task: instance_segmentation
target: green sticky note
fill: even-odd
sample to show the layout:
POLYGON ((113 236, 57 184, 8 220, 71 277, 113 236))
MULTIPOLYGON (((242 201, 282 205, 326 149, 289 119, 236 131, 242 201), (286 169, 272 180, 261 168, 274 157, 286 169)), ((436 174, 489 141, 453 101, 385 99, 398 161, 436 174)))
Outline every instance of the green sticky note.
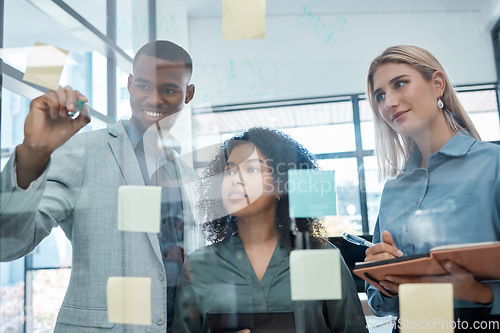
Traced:
POLYGON ((433 332, 450 333, 454 332, 455 324, 454 319, 453 286, 451 283, 409 283, 399 285, 399 297, 400 317, 398 323, 401 333, 418 332, 433 332))
POLYGON ((160 233, 161 206, 161 187, 157 186, 120 186, 118 192, 118 229, 124 231, 147 232, 160 233))
POLYGON ((316 217, 332 215, 336 215, 337 210, 336 206, 335 177, 334 171, 330 170, 327 171, 314 169, 293 169, 288 171, 288 184, 290 216, 296 218, 316 217))
POLYGON ((115 323, 143 325, 151 325, 152 321, 151 312, 151 278, 147 277, 109 277, 107 283, 107 294, 108 316, 108 321, 115 323))
POLYGON ((338 249, 314 249, 310 250, 295 250, 290 253, 290 271, 291 297, 293 301, 304 300, 323 300, 342 299, 341 269, 340 252, 338 249))

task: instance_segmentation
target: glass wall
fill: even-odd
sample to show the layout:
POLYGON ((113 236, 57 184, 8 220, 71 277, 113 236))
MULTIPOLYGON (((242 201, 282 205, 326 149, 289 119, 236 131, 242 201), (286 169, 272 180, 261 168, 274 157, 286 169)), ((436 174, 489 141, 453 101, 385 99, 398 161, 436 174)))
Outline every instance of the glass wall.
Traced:
MULTIPOLYGON (((91 4, 79 1, 24 1, 1 1, 3 11, 2 23, 3 27, 1 56, 2 62, 1 125, 1 168, 3 169, 15 148, 24 139, 24 121, 28 113, 31 100, 47 91, 46 87, 35 84, 23 77, 31 63, 30 56, 36 42, 41 42, 69 51, 58 84, 63 87, 69 85, 87 97, 92 121, 80 132, 103 129, 118 118, 130 117, 127 86, 127 77, 131 70, 134 38, 127 37, 128 44, 123 44, 123 36, 119 35, 122 46, 117 46, 116 37, 108 26, 110 22, 121 24, 132 11, 131 3, 120 2, 117 10, 110 1, 95 1, 91 4), (116 94, 110 94, 110 90, 116 90, 116 94), (110 96, 116 96, 116 100, 110 100, 110 96)), ((68 285, 72 262, 71 243, 60 228, 56 228, 30 255, 15 261, 0 264, 0 332, 52 332, 68 285)), ((148 7, 145 0, 142 5, 148 7)))
MULTIPOLYGON (((194 120, 197 124, 196 133, 209 132, 211 127, 219 131, 221 140, 229 139, 234 135, 254 126, 270 127, 283 131, 301 143, 317 157, 319 166, 324 170, 335 170, 338 215, 328 217, 326 223, 330 236, 338 236, 345 232, 351 232, 357 234, 372 234, 378 214, 378 209, 384 182, 380 179, 375 155, 375 131, 372 111, 364 95, 332 98, 330 103, 299 104, 294 106, 275 106, 271 108, 253 108, 249 110, 230 111, 206 110, 194 115, 194 120), (356 150, 354 112, 354 100, 359 100, 359 124, 362 150, 356 150), (363 223, 361 201, 366 201, 367 221, 363 223), (363 190, 359 183, 361 170, 363 170, 365 182, 363 190), (357 155, 363 156, 361 162, 357 162, 357 155), (206 121, 209 114, 211 121, 206 121)), ((500 137, 500 126, 496 91, 493 85, 457 87, 457 94, 480 134, 484 141, 498 141, 500 137)), ((200 167, 207 164, 201 159, 196 161, 200 167)), ((238 105, 231 108, 239 109, 238 105)))
MULTIPOLYGON (((283 47, 263 45, 259 39, 245 41, 253 45, 255 53, 241 51, 244 41, 230 41, 227 49, 205 44, 221 26, 204 13, 216 10, 202 1, 108 0, 79 1, 75 0, 3 0, 1 44, 1 171, 9 164, 17 145, 23 143, 25 120, 33 99, 47 92, 49 88, 26 78, 35 44, 40 42, 68 52, 57 85, 68 85, 87 96, 91 121, 80 133, 102 130, 108 135, 107 128, 132 117, 129 76, 133 71, 133 55, 145 42, 157 39, 169 39, 193 51, 195 98, 185 109, 171 133, 182 138, 182 172, 177 168, 176 177, 186 176, 186 192, 196 192, 196 177, 202 176, 214 153, 223 141, 253 127, 269 127, 286 133, 313 153, 321 170, 334 171, 336 214, 327 215, 321 221, 330 239, 341 236, 344 232, 369 237, 373 234, 384 184, 379 175, 375 151, 375 131, 372 111, 362 89, 353 88, 352 82, 364 82, 365 69, 355 65, 364 61, 363 50, 355 49, 364 39, 343 40, 342 36, 353 36, 355 24, 366 19, 366 11, 355 8, 334 17, 321 1, 315 2, 324 14, 313 15, 313 8, 290 2, 278 9, 268 1, 274 20, 269 21, 268 39, 284 41, 283 47), (301 39, 302 56, 288 42, 292 39, 287 33, 301 39), (312 41, 321 41, 322 45, 309 54, 312 41), (287 26, 274 35, 272 27, 287 26), (334 52, 333 59, 323 59, 334 52), (216 51, 224 53, 219 60, 216 51)), ((150 311, 147 326, 162 332, 171 324, 173 297, 183 260, 196 249, 215 240, 204 240, 200 224, 184 224, 183 219, 191 221, 196 202, 190 201, 187 215, 177 207, 165 203, 165 198, 187 201, 185 192, 176 193, 171 182, 159 192, 163 199, 143 200, 149 193, 130 199, 127 204, 148 206, 152 202, 158 203, 160 215, 151 217, 160 223, 161 231, 115 231, 118 217, 118 186, 110 185, 111 179, 121 185, 159 185, 151 181, 158 173, 149 174, 148 154, 157 154, 154 164, 170 163, 169 155, 159 148, 158 142, 169 143, 170 133, 159 132, 152 150, 136 151, 138 142, 126 140, 128 150, 145 157, 140 161, 118 154, 100 162, 114 172, 107 174, 100 169, 80 170, 68 160, 68 165, 84 173, 91 173, 92 185, 77 185, 66 192, 88 201, 84 206, 64 208, 64 216, 52 221, 64 227, 41 226, 36 238, 50 233, 35 249, 22 258, 0 263, 0 332, 49 332, 54 330, 59 310, 74 321, 68 325, 88 325, 73 304, 61 305, 71 279, 89 282, 73 287, 84 295, 98 289, 102 297, 91 306, 92 327, 109 328, 119 324, 110 320, 106 300, 110 277, 148 278, 150 298, 162 299, 150 311), (87 219, 67 228, 66 220, 84 215, 79 209, 85 209, 92 221, 106 221, 82 237, 80 229, 87 219), (72 242, 92 256, 74 258, 72 242), (109 266, 105 273, 88 270, 93 265, 109 266), (96 242, 97 234, 111 234, 108 240, 96 242), (158 238, 157 234, 170 235, 168 239, 158 238), (133 166, 133 177, 125 170, 133 166), (95 185, 93 196, 86 191, 95 185)), ((499 90, 496 82, 471 75, 471 82, 461 82, 456 88, 459 97, 484 141, 500 141, 499 90)), ((200 294, 215 298, 225 292, 238 294, 236 283, 217 283, 200 294)), ((456 9, 444 7, 443 12, 461 12, 450 21, 464 21, 479 10, 470 10, 465 2, 456 9)), ((237 307, 244 297, 228 296, 223 306, 231 310, 237 307)), ((310 248, 310 238, 294 235, 294 245, 310 248)), ((254 272, 257 290, 268 276, 254 272)), ((299 310, 296 319, 303 322, 309 313, 299 310)), ((96 149, 113 150, 112 140, 96 149)), ((372 8, 386 23, 388 14, 372 8)), ((233 174, 228 162, 221 175, 233 174)), ((169 152, 175 155, 178 143, 172 143, 169 152)), ((7 244, 10 235, 2 235, 0 243, 7 244)), ((55 196, 50 198, 60 206, 63 200, 55 196)), ((259 294, 245 289, 240 295, 259 294)), ((456 65, 447 53, 444 61, 456 65)), ((56 175, 51 181, 63 187, 56 175)), ((138 219, 148 220, 151 215, 143 214, 138 219)), ((376 49, 374 45, 367 41, 367 48, 376 49)), ((49 216, 52 211, 42 211, 42 215, 49 216)), ((79 147, 74 149, 75 156, 81 152, 79 147)), ((122 128, 128 139, 132 134, 122 128)), ((175 171, 165 166, 166 173, 175 171)), ((234 199, 242 193, 232 193, 234 199)))

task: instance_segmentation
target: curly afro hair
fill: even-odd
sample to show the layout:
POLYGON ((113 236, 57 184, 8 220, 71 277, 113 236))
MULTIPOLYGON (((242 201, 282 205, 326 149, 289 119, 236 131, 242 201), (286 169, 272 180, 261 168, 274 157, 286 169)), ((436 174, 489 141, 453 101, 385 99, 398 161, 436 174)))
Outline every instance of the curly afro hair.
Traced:
MULTIPOLYGON (((228 140, 220 147, 204 172, 198 187, 198 192, 200 199, 197 205, 197 213, 200 219, 204 221, 203 230, 207 239, 211 242, 221 242, 229 235, 234 235, 238 230, 236 217, 229 215, 222 204, 221 187, 227 159, 234 148, 247 143, 253 144, 266 158, 266 162, 271 171, 281 199, 278 202, 276 223, 279 228, 282 238, 290 250, 295 241, 295 236, 291 229, 292 221, 289 214, 288 185, 288 169, 318 169, 315 157, 299 143, 284 133, 272 129, 256 127, 235 136, 228 140)), ((295 218, 296 232, 308 234, 311 248, 321 248, 326 242, 325 229, 318 218, 295 218)))

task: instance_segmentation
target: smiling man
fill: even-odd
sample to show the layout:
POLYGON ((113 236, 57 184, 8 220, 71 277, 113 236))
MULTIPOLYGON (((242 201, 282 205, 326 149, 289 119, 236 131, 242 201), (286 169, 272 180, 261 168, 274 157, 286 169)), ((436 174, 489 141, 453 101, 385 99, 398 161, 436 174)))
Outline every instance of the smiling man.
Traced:
POLYGON ((5 261, 14 260, 30 253, 55 227, 60 226, 72 244, 73 257, 70 283, 57 320, 55 332, 91 332, 108 331, 113 327, 116 331, 139 332, 169 332, 173 309, 177 278, 183 261, 183 227, 192 223, 191 211, 187 207, 186 196, 179 176, 190 172, 175 157, 177 153, 172 147, 162 147, 164 165, 158 165, 157 170, 148 170, 149 160, 143 136, 150 129, 158 129, 161 138, 170 139, 169 130, 174 124, 184 106, 192 100, 195 87, 189 83, 192 71, 192 61, 188 53, 176 44, 166 41, 156 41, 147 44, 138 51, 134 60, 133 75, 129 76, 128 85, 132 115, 130 120, 119 121, 106 129, 74 135, 91 120, 85 108, 75 119, 68 114, 75 112, 77 100, 88 101, 82 94, 68 86, 57 91, 50 91, 32 101, 25 123, 25 137, 1 173, 0 220, 0 260, 5 261), (151 279, 151 324, 147 327, 109 322, 106 292, 108 277, 146 277, 151 279), (162 185, 161 233, 131 232, 118 231, 117 224, 118 188, 124 185, 162 185))
POLYGON ((171 48, 170 44, 156 43, 154 44, 147 44, 138 51, 134 60, 133 73, 128 76, 128 88, 130 95, 130 103, 132 111, 131 121, 137 129, 143 132, 153 124, 161 119, 168 117, 168 121, 163 125, 169 128, 174 125, 184 104, 190 103, 194 95, 194 85, 189 84, 192 71, 192 62, 185 50, 175 50, 178 52, 167 52, 166 48, 171 48), (162 55, 169 55, 163 58, 162 55))

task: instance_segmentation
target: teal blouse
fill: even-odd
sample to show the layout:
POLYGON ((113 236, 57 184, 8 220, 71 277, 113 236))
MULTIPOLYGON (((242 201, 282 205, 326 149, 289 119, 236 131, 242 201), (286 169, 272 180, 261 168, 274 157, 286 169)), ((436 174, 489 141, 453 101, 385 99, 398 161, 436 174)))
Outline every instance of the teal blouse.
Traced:
MULTIPOLYGON (((206 312, 271 311, 290 310, 294 311, 296 332, 368 332, 362 309, 352 277, 343 260, 341 269, 342 283, 342 300, 291 301, 289 262, 289 251, 280 240, 275 249, 261 283, 255 274, 239 237, 232 236, 223 241, 197 250, 187 258, 182 270, 177 291, 173 332, 210 332, 205 316, 206 312)), ((334 248, 329 243, 326 248, 334 248)), ((321 274, 321 272, 311 272, 311 274, 321 274)))

